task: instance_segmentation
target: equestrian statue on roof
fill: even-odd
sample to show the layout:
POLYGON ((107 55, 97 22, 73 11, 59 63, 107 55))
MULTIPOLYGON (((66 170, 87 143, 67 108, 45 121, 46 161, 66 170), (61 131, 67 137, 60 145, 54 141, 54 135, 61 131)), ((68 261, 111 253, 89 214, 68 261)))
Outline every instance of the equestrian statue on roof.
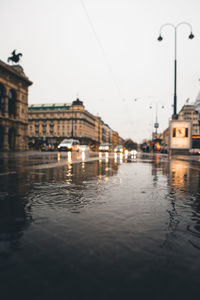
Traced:
POLYGON ((8 57, 7 61, 10 62, 11 61, 15 63, 18 63, 20 59, 20 58, 22 55, 22 53, 20 53, 16 54, 16 50, 13 50, 12 54, 11 52, 12 56, 8 57))

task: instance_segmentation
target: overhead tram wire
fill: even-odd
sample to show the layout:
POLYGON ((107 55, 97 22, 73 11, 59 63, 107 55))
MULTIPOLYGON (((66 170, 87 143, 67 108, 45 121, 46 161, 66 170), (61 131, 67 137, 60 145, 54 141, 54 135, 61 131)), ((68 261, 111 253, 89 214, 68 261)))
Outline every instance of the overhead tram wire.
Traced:
POLYGON ((94 26, 90 17, 87 9, 83 0, 80 0, 80 2, 82 6, 89 24, 92 30, 97 42, 102 53, 103 58, 112 78, 113 82, 122 101, 124 101, 124 96, 123 98, 122 93, 118 83, 114 75, 114 73, 106 55, 104 48, 98 36, 94 26))

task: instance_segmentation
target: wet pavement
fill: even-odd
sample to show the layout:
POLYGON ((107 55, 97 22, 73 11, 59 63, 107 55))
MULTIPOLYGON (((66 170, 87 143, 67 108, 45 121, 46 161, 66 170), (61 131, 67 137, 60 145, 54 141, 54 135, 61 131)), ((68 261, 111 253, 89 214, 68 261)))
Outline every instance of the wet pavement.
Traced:
POLYGON ((200 270, 200 165, 193 161, 176 159, 169 160, 167 155, 140 155, 130 160, 119 155, 91 153, 82 154, 29 152, 16 154, 1 153, 0 158, 0 294, 2 299, 112 299, 196 299, 199 294, 200 270))

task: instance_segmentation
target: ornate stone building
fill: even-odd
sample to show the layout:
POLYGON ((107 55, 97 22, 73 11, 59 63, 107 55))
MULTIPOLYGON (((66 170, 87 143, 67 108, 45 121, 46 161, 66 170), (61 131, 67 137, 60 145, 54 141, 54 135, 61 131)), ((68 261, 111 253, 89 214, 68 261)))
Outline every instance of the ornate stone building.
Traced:
POLYGON ((182 108, 178 114, 178 119, 181 120, 190 120, 192 124, 192 135, 199 135, 200 133, 200 128, 198 118, 198 111, 196 111, 195 106, 192 104, 184 104, 182 108))
POLYGON ((78 99, 70 103, 54 104, 50 104, 30 105, 28 109, 29 121, 29 134, 30 144, 36 146, 34 147, 39 148, 42 143, 48 144, 52 144, 56 145, 61 142, 65 138, 72 138, 80 140, 81 144, 85 144, 97 146, 104 142, 108 142, 112 143, 112 136, 110 127, 103 122, 99 117, 93 115, 86 110, 83 104, 83 102, 78 99))
POLYGON ((23 151, 28 149, 28 88, 32 83, 24 73, 23 68, 19 65, 15 65, 11 66, 7 64, 0 60, 0 151, 7 151, 11 150, 16 151, 23 151))

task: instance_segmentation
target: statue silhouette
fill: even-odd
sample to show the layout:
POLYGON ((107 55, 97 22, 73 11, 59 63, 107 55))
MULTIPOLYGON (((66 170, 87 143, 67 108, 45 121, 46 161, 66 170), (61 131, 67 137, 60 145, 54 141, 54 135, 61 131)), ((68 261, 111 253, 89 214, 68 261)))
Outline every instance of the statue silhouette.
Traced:
POLYGON ((12 56, 8 57, 7 61, 9 62, 11 60, 13 62, 18 63, 20 59, 20 58, 22 55, 22 53, 20 53, 16 54, 16 50, 13 50, 12 54, 11 52, 12 56))

